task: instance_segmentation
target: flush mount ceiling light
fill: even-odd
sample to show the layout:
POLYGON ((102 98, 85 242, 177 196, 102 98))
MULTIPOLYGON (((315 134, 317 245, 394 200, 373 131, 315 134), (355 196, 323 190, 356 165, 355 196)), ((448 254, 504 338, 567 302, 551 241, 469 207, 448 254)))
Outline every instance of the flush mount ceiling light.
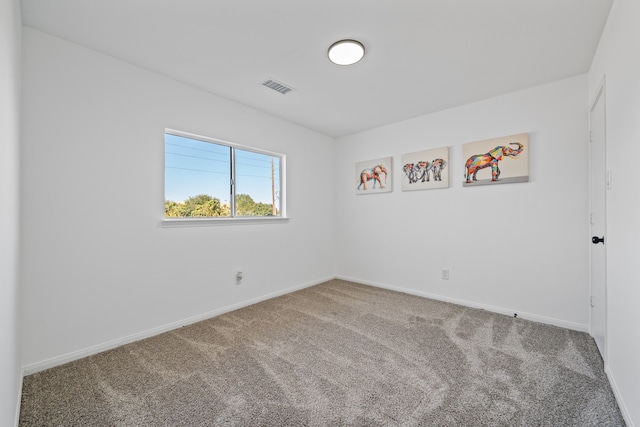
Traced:
POLYGON ((355 40, 345 39, 347 40, 341 40, 332 44, 328 50, 328 56, 330 61, 338 65, 351 65, 356 63, 364 57, 365 49, 363 44, 355 40))

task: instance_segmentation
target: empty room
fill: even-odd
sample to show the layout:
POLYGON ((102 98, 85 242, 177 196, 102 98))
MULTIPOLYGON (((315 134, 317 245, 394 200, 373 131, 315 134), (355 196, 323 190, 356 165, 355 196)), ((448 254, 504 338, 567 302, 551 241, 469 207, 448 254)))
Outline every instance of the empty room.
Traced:
POLYGON ((338 1, 0 0, 0 84, 3 101, 0 108, 0 411, 1 426, 351 426, 466 426, 471 425, 640 426, 640 273, 636 267, 640 211, 635 160, 640 158, 640 3, 634 0, 424 0, 338 1))

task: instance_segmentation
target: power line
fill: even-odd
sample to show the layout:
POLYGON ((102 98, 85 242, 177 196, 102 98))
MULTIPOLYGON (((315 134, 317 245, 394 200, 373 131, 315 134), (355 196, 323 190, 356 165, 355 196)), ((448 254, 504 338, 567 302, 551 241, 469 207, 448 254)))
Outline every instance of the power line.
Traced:
MULTIPOLYGON (((166 166, 166 168, 173 169, 193 171, 209 173, 216 174, 230 175, 228 171, 224 172, 220 172, 208 170, 197 169, 191 168, 187 168, 171 166, 166 166)), ((264 176, 244 174, 237 174, 237 176, 242 177, 249 177, 265 179, 271 180, 271 176, 264 176)), ((279 179, 276 179, 276 182, 279 182, 279 179)))
POLYGON ((165 154, 167 154, 185 157, 200 159, 210 161, 225 163, 229 164, 229 160, 219 160, 210 158, 195 156, 177 153, 171 152, 165 152, 165 154))
POLYGON ((257 168, 270 169, 270 166, 265 166, 249 164, 240 162, 236 162, 236 165, 242 165, 257 168))
MULTIPOLYGON (((235 175, 237 176, 248 177, 252 177, 266 179, 270 180, 272 179, 270 175, 268 176, 250 175, 240 174, 235 175)), ((277 178, 276 181, 279 181, 277 178)))
MULTIPOLYGON (((217 150, 219 151, 210 150, 199 148, 190 147, 185 145, 172 143, 168 142, 165 142, 165 145, 168 145, 177 147, 185 149, 192 150, 201 151, 221 156, 228 156, 228 154, 223 151, 217 150)), ((218 147, 223 147, 227 149, 229 149, 229 147, 220 146, 218 147)))
MULTIPOLYGON (((205 157, 197 156, 165 151, 165 154, 198 159, 209 161, 212 161, 224 163, 229 163, 229 159, 221 160, 205 157)), ((271 168, 270 164, 265 166, 247 163, 240 162, 236 162, 236 165, 240 165, 258 168, 270 169, 271 168)), ((270 163, 270 160, 264 160, 244 157, 244 159, 257 162, 266 163, 270 163)), ((192 148, 186 147, 182 147, 185 148, 202 151, 213 154, 220 155, 224 155, 222 154, 213 152, 209 150, 203 150, 192 148)), ((179 145, 173 144, 168 144, 171 145, 177 146, 179 145)), ((237 158, 242 158, 241 156, 237 158)))
POLYGON ((191 168, 187 168, 171 166, 165 166, 166 168, 173 169, 185 170, 201 172, 217 174, 221 174, 228 175, 230 174, 227 172, 220 172, 208 170, 195 169, 191 168))

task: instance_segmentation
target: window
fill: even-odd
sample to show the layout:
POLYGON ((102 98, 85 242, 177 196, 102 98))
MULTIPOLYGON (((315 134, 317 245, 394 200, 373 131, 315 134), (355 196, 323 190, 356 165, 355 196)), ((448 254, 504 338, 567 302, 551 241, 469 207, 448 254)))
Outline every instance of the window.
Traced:
POLYGON ((283 175, 284 156, 213 139, 171 130, 165 130, 165 220, 190 219, 274 218, 283 217, 283 197, 281 176, 283 175))

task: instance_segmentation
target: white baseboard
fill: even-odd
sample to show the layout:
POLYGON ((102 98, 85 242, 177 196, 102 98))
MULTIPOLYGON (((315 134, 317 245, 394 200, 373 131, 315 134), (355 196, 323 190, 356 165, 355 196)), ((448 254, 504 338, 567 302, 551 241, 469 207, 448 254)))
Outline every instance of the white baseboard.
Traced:
POLYGON ((635 425, 632 420, 629 412, 623 400, 617 385, 614 377, 610 370, 608 364, 605 368, 605 371, 616 400, 624 419, 625 423, 629 427, 634 427, 635 425))
POLYGON ((14 426, 17 427, 19 426, 19 422, 21 405, 21 401, 23 385, 23 380, 24 376, 22 375, 21 375, 18 382, 18 389, 16 406, 15 415, 14 426))
POLYGON ((218 316, 222 314, 280 296, 334 279, 336 276, 330 276, 318 280, 306 283, 264 295, 194 316, 155 328, 137 333, 118 339, 96 345, 60 356, 48 359, 44 361, 23 366, 23 376, 28 375, 48 369, 108 350, 133 342, 141 340, 191 324, 218 316))
POLYGON ((518 310, 478 303, 470 301, 453 298, 412 289, 401 287, 344 276, 339 275, 335 278, 353 282, 396 291, 404 293, 455 304, 473 308, 481 309, 510 316, 517 312, 519 318, 556 326, 582 332, 589 332, 589 325, 572 322, 524 312, 518 310))
POLYGON ((432 299, 485 310, 510 316, 517 312, 519 318, 557 326, 588 333, 588 325, 575 323, 518 311, 502 307, 497 307, 415 290, 361 279, 338 275, 327 277, 257 297, 252 299, 218 309, 138 333, 59 356, 29 365, 23 366, 23 376, 38 372, 76 360, 166 332, 207 319, 241 308, 328 281, 336 278, 349 281, 432 299))

